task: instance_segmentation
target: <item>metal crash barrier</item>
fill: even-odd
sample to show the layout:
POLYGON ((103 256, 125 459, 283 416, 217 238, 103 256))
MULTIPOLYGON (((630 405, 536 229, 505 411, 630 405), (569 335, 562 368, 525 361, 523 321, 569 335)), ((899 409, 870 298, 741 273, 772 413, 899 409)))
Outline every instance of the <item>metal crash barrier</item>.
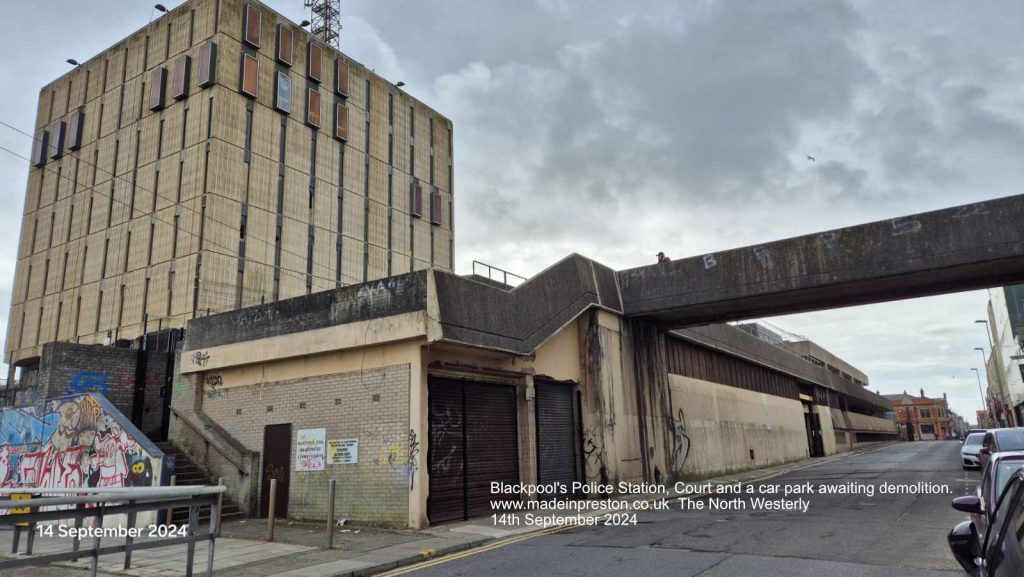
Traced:
POLYGON ((60 561, 76 561, 82 557, 91 557, 91 575, 96 577, 100 555, 124 552, 124 569, 130 568, 133 551, 187 544, 186 575, 192 577, 196 542, 209 541, 205 574, 213 575, 214 548, 220 515, 220 498, 226 487, 197 485, 168 487, 44 489, 26 488, 0 490, 0 525, 9 525, 14 529, 11 554, 17 554, 22 530, 27 532, 25 557, 0 560, 0 570, 42 565, 60 561), (71 534, 71 551, 31 555, 37 533, 52 531, 62 527, 71 534), (153 524, 144 528, 135 527, 140 512, 153 511, 156 519, 160 511, 188 507, 188 526, 180 527, 153 524), (211 507, 209 532, 197 535, 199 508, 207 505, 211 507), (94 533, 91 547, 81 548, 83 521, 93 519, 88 532, 94 533), (104 520, 116 515, 126 515, 126 522, 118 527, 103 528, 104 520), (101 545, 104 533, 125 533, 111 536, 125 539, 123 544, 101 545), (154 530, 157 536, 151 540, 136 542, 137 537, 149 535, 154 530), (67 521, 73 521, 74 532, 68 531, 67 521), (24 494, 30 494, 31 498, 26 500, 24 494), (172 527, 174 536, 167 530, 172 527))

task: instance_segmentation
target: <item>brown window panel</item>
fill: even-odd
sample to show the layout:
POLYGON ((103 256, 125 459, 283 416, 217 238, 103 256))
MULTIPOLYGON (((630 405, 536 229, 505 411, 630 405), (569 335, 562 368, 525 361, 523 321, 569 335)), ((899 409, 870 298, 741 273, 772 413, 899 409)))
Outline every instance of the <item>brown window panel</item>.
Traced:
POLYGON ((412 216, 423 218, 423 193, 422 186, 417 182, 413 182, 410 187, 410 212, 412 216))
POLYGON ((172 97, 176 100, 187 98, 190 87, 191 63, 191 57, 186 55, 180 57, 175 61, 172 86, 172 97))
POLYGON ((307 76, 312 80, 316 82, 320 82, 322 74, 322 48, 314 41, 309 41, 308 45, 307 76))
POLYGON ((432 190, 430 202, 430 219, 432 224, 440 225, 442 221, 442 205, 440 193, 436 187, 432 190))
POLYGON ((150 110, 155 111, 162 109, 165 105, 165 99, 167 72, 166 68, 161 67, 153 70, 151 76, 149 104, 150 110))
POLYGON ((41 167, 45 165, 47 159, 47 155, 49 142, 49 132, 44 130, 42 131, 38 131, 34 139, 32 155, 32 164, 37 167, 41 167))
POLYGON ((335 90, 339 95, 348 96, 349 92, 349 66, 348 62, 341 58, 338 58, 335 63, 336 67, 335 76, 335 90))
POLYGON ((71 115, 67 146, 68 150, 74 151, 80 148, 82 143, 82 136, 84 128, 84 109, 78 109, 71 115))
POLYGON ((319 128, 321 119, 321 95, 315 88, 308 88, 307 93, 307 106, 306 123, 312 127, 319 128))
POLYGON ((276 75, 275 84, 275 97, 274 106, 277 110, 288 114, 291 112, 292 90, 292 80, 289 74, 283 71, 278 71, 276 75))
POLYGON ((277 45, 276 56, 277 61, 287 66, 291 66, 293 62, 293 32, 291 28, 284 24, 278 24, 276 38, 277 45))
POLYGON ((259 62, 257 58, 249 54, 242 54, 242 60, 240 86, 240 92, 245 95, 255 99, 258 95, 258 84, 259 62))
POLYGON ((244 14, 243 33, 245 42, 251 46, 258 48, 260 47, 260 40, 262 29, 262 12, 252 4, 246 4, 244 8, 244 14))
POLYGON ((342 103, 337 103, 335 106, 335 126, 334 137, 343 141, 347 141, 348 123, 348 110, 346 105, 342 103))
POLYGON ((211 42, 201 47, 199 54, 199 66, 197 82, 199 86, 204 88, 214 84, 216 75, 216 67, 217 45, 211 42))
POLYGON ((50 138, 49 156, 53 159, 59 159, 63 154, 66 131, 66 123, 63 121, 59 121, 54 126, 50 138))

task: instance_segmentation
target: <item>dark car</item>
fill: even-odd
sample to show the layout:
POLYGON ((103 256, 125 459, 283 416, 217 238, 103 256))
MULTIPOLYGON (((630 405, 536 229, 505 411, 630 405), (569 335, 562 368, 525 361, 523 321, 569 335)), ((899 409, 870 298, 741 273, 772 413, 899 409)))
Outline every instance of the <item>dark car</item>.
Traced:
MULTIPOLYGON (((983 540, 979 542, 979 533, 972 521, 965 521, 957 525, 950 533, 947 539, 953 555, 968 574, 977 577, 1019 577, 1024 574, 1024 543, 1019 535, 1024 523, 1024 471, 1017 471, 1010 479, 991 517, 991 522, 983 540)), ((980 514, 980 508, 970 512, 980 514)))
POLYGON ((1014 428, 994 429, 986 432, 979 455, 980 465, 983 471, 988 459, 991 454, 1007 451, 1019 451, 1024 450, 1024 427, 1018 427, 1014 428))
POLYGON ((1016 472, 1024 468, 1024 451, 997 453, 991 456, 983 473, 976 495, 970 495, 956 498, 953 502, 953 508, 970 513, 978 534, 984 535, 991 519, 991 514, 995 511, 998 500, 1009 481, 1016 472))

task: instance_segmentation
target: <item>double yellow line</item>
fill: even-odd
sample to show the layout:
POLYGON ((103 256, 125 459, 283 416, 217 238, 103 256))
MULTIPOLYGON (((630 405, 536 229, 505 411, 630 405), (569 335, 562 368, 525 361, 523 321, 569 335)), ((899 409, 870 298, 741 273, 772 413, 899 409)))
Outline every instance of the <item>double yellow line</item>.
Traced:
MULTIPOLYGON (((492 543, 435 558, 437 551, 429 550, 421 551, 421 556, 430 560, 416 563, 381 573, 377 573, 374 577, 393 577, 430 568, 445 563, 490 551, 540 536, 553 534, 570 529, 583 526, 575 524, 568 524, 534 531, 498 540, 492 543)), ((791 472, 829 463, 846 457, 864 454, 883 449, 889 444, 859 452, 842 454, 795 466, 759 477, 737 482, 739 486, 772 479, 791 472)), ((709 496, 711 492, 685 496, 660 497, 647 500, 649 502, 684 498, 697 499, 709 496)))

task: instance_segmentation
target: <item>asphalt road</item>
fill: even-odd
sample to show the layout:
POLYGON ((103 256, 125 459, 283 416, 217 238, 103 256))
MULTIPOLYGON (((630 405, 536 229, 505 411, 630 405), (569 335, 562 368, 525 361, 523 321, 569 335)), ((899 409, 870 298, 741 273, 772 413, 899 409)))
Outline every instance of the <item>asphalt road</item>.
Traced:
POLYGON ((409 572, 414 577, 445 576, 554 576, 621 577, 625 575, 658 575, 714 577, 818 577, 822 576, 919 577, 950 577, 964 575, 949 553, 945 538, 950 527, 967 516, 950 508, 951 498, 975 490, 979 473, 960 469, 958 442, 940 441, 899 444, 803 469, 763 482, 767 484, 842 484, 853 480, 869 485, 931 483, 949 487, 951 494, 810 495, 808 512, 748 510, 682 511, 676 503, 671 510, 641 513, 635 526, 577 528, 528 540, 409 572))

